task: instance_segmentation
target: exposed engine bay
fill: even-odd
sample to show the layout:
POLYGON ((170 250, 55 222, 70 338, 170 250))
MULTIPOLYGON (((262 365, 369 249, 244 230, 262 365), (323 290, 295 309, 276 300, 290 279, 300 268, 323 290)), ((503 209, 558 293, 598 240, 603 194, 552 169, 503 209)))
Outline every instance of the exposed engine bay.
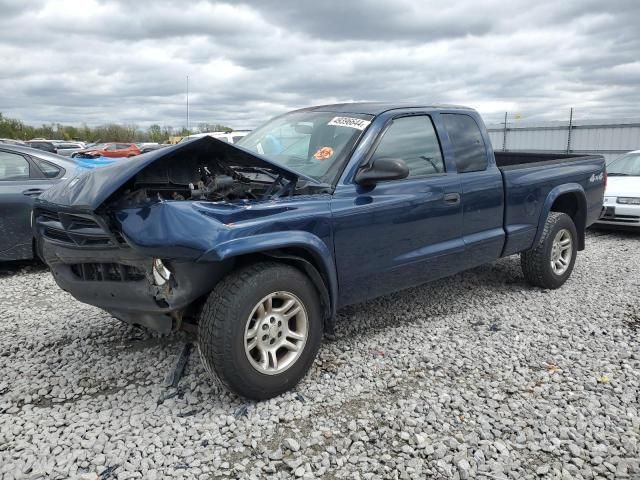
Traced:
POLYGON ((284 175, 275 168, 248 164, 242 157, 236 158, 228 152, 204 149, 200 151, 184 151, 162 158, 146 167, 138 173, 114 195, 112 205, 129 206, 164 200, 221 201, 255 200, 313 193, 320 193, 326 191, 326 185, 312 183, 288 175, 284 175))

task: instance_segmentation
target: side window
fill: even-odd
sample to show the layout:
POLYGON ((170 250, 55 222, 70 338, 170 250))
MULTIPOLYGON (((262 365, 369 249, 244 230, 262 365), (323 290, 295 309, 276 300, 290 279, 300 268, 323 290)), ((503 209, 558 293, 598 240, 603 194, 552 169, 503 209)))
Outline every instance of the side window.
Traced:
POLYGON ((51 163, 32 157, 32 158, 36 163, 46 178, 54 178, 58 176, 62 169, 51 163))
POLYGON ((384 134, 374 153, 374 158, 390 157, 403 159, 409 168, 409 177, 413 177, 446 172, 439 144, 431 119, 427 115, 396 118, 384 134))
POLYGON ((480 129, 474 119, 470 116, 462 114, 441 114, 454 150, 456 164, 458 173, 462 173, 487 170, 488 160, 485 146, 480 129))
POLYGON ((115 144, 109 144, 103 149, 106 151, 113 151, 117 149, 117 145, 115 144))
POLYGON ((16 154, 5 152, 0 152, 0 180, 11 181, 25 180, 30 178, 30 170, 28 161, 23 156, 16 154))

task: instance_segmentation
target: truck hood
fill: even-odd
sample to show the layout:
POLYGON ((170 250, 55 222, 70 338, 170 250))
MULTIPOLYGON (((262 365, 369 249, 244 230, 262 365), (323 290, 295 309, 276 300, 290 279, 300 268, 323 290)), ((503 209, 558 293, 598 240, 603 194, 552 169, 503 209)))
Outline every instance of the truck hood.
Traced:
POLYGON ((301 179, 314 183, 321 183, 314 179, 293 171, 264 157, 243 148, 209 136, 133 157, 99 168, 87 171, 79 171, 68 179, 58 183, 49 189, 38 198, 36 203, 49 203, 81 210, 94 211, 118 189, 142 170, 152 164, 166 158, 175 157, 177 162, 183 155, 196 154, 222 155, 231 159, 234 166, 264 168, 293 181, 301 179))

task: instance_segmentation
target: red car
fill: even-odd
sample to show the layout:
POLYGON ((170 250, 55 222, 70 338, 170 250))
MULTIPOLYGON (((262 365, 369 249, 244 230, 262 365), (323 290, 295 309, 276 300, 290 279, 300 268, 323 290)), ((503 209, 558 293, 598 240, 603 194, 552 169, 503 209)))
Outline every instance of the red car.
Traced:
POLYGON ((130 143, 100 143, 74 153, 72 157, 86 158, 107 157, 115 158, 132 157, 142 153, 136 144, 130 143))

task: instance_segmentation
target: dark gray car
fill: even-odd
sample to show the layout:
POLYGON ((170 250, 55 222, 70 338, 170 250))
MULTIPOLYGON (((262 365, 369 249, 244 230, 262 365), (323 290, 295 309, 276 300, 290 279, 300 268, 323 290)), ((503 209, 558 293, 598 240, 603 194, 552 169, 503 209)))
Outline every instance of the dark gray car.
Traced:
POLYGON ((77 163, 70 159, 36 149, 14 145, 0 144, 0 261, 10 260, 29 259, 34 257, 34 249, 33 236, 31 228, 31 211, 34 198, 51 186, 74 172, 77 167, 77 163))

